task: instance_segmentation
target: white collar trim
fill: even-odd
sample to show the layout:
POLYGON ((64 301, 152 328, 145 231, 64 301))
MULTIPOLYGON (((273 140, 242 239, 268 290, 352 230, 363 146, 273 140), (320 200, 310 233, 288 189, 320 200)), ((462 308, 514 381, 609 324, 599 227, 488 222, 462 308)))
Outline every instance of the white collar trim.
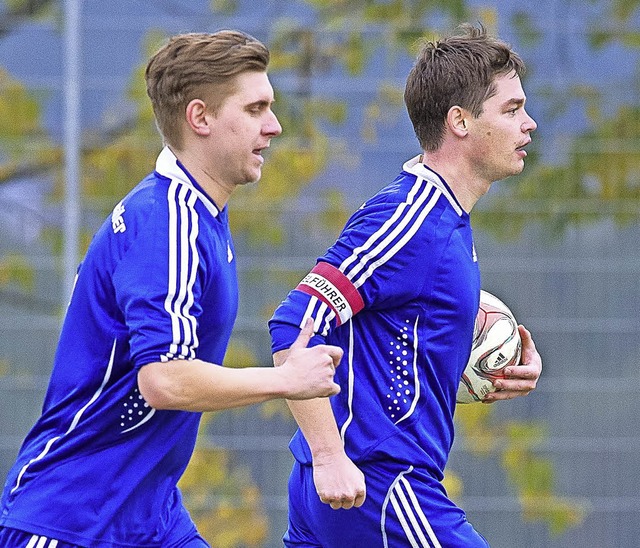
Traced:
POLYGON ((178 159, 166 145, 160 153, 157 159, 155 169, 157 173, 174 181, 190 186, 214 217, 219 216, 219 209, 215 204, 206 194, 193 184, 186 172, 178 163, 178 159))
POLYGON ((403 170, 427 181, 431 183, 439 189, 449 201, 456 212, 461 217, 464 211, 448 187, 443 181, 441 177, 422 163, 421 159, 422 155, 418 155, 404 163, 403 170))

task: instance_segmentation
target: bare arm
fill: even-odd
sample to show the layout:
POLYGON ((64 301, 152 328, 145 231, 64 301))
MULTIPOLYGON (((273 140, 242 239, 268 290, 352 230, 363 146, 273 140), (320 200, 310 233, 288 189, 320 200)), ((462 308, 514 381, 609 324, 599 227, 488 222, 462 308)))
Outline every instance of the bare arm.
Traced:
POLYGON ((522 349, 521 364, 516 366, 506 368, 505 371, 506 378, 494 381, 494 385, 498 390, 487 395, 483 401, 489 403, 496 401, 510 399, 520 396, 525 396, 535 389, 540 376, 542 372, 542 359, 536 348, 535 344, 529 331, 523 326, 518 326, 522 342, 522 349))
MULTIPOLYGON (((314 481, 319 498, 324 503, 328 504, 334 509, 358 507, 364 503, 366 492, 364 475, 346 455, 329 400, 317 398, 312 400, 302 401, 287 400, 288 405, 307 441, 312 452, 314 481)), ((283 350, 274 354, 273 358, 276 369, 283 365, 293 347, 288 350, 283 350)))
POLYGON ((333 381, 333 375, 342 355, 341 348, 325 345, 305 348, 313 332, 311 320, 291 347, 289 357, 280 368, 264 368, 260 367, 237 369, 221 367, 199 360, 177 360, 169 362, 155 362, 143 366, 138 373, 138 383, 141 394, 150 406, 157 409, 168 409, 194 411, 212 411, 248 405, 276 398, 302 399, 329 396, 339 392, 339 387, 333 381))

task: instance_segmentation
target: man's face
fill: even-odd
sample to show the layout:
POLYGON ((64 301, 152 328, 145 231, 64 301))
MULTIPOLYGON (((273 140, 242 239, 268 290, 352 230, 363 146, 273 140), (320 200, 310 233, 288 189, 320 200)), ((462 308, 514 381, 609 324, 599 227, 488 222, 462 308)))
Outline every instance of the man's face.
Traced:
POLYGON ((536 129, 536 123, 526 112, 524 107, 526 98, 519 78, 514 72, 501 76, 495 79, 496 93, 483 104, 483 113, 477 118, 470 117, 470 147, 473 163, 479 176, 489 183, 520 173, 524 167, 524 159, 527 154, 524 148, 531 140, 530 133, 536 129))
POLYGON ((235 82, 235 92, 226 99, 215 115, 211 115, 213 130, 210 140, 208 166, 207 170, 212 177, 226 186, 235 186, 257 181, 261 176, 261 171, 264 160, 262 153, 269 145, 272 138, 279 135, 282 131, 280 124, 271 109, 274 99, 274 92, 265 72, 246 72, 237 76, 235 82))

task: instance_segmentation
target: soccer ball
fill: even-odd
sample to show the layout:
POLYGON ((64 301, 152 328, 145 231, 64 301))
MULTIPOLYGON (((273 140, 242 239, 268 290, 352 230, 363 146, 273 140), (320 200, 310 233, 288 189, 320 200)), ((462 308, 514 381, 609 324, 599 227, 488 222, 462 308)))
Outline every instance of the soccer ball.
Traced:
POLYGON ((504 378, 503 370, 508 366, 520 364, 521 341, 516 320, 509 308, 499 299, 490 293, 481 290, 479 309, 475 320, 473 341, 470 357, 459 384, 456 400, 459 403, 468 403, 479 402, 489 393, 495 391, 491 379, 504 378))

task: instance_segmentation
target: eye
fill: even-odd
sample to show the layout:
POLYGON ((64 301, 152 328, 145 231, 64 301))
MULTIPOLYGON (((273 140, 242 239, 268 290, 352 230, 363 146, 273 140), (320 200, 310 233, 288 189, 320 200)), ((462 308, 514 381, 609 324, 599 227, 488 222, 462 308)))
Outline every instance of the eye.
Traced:
POLYGON ((517 112, 523 108, 524 108, 524 102, 518 101, 514 101, 509 103, 510 108, 507 109, 505 113, 511 116, 515 116, 517 112))
POLYGON ((269 108, 269 103, 259 102, 249 105, 248 106, 246 111, 253 115, 258 115, 262 114, 265 110, 269 108))

